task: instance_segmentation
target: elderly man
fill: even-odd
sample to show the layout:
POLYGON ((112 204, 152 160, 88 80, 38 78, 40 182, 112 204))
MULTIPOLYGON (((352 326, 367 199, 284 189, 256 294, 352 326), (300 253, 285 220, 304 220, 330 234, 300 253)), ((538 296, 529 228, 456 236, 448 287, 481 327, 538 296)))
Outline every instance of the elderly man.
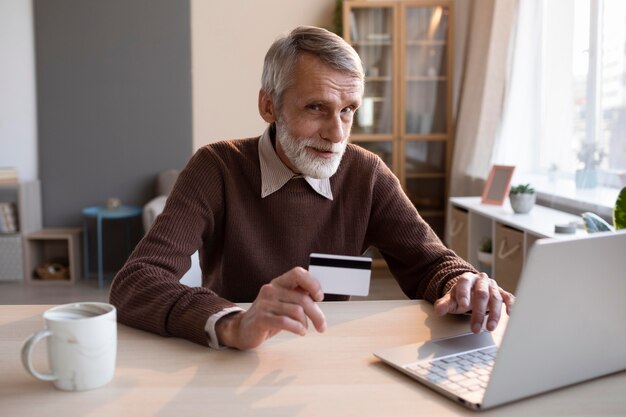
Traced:
POLYGON ((424 298, 434 303, 439 315, 472 311, 471 330, 479 332, 487 315, 487 330, 497 327, 503 302, 509 309, 515 298, 446 248, 420 216, 404 193, 396 177, 377 156, 348 142, 354 114, 361 104, 365 78, 359 56, 343 39, 325 30, 312 27, 300 27, 275 42, 266 54, 258 103, 260 115, 270 125, 260 137, 215 143, 198 150, 180 175, 163 212, 113 281, 109 300, 118 308, 120 322, 163 335, 181 337, 211 347, 255 348, 283 329, 304 336, 310 321, 317 331, 324 332, 326 319, 316 303, 325 300, 344 300, 348 298, 323 294, 318 281, 303 268, 312 252, 360 256, 370 245, 379 249, 405 294, 411 298, 424 298), (178 282, 190 263, 190 255, 199 249, 204 287, 191 289, 178 282), (235 302, 253 302, 247 312, 238 307, 235 302))

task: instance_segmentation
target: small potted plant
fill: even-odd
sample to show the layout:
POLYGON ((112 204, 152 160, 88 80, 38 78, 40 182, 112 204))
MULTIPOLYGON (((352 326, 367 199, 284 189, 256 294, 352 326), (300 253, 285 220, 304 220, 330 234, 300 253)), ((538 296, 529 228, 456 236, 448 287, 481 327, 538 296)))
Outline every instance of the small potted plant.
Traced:
POLYGON ((493 263, 492 242, 491 238, 484 237, 481 241, 478 252, 478 261, 483 264, 489 266, 493 263))
POLYGON ((535 203, 536 199, 536 193, 533 187, 529 184, 522 184, 511 187, 509 194, 510 201, 512 209, 516 213, 522 214, 527 213, 531 210, 535 203))

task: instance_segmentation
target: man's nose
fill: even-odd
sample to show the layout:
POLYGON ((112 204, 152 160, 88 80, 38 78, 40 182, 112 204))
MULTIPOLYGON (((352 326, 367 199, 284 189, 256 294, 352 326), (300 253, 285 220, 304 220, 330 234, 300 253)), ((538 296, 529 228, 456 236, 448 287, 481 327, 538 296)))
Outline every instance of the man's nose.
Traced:
POLYGON ((341 143, 344 139, 344 124, 339 114, 328 118, 321 133, 322 138, 331 142, 336 143, 341 143))

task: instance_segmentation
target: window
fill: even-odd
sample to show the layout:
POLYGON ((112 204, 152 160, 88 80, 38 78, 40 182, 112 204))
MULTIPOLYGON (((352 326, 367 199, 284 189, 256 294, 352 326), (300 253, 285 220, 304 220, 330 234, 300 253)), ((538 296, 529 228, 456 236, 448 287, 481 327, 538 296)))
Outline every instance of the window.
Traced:
MULTIPOLYGON (((532 181, 541 187, 559 191, 568 190, 575 197, 596 195, 584 190, 607 189, 616 191, 626 185, 626 2, 622 0, 529 0, 520 3, 516 35, 511 50, 511 69, 503 119, 493 157, 493 163, 517 165, 515 181, 532 181)), ((611 205, 616 201, 609 196, 607 203, 611 205)))

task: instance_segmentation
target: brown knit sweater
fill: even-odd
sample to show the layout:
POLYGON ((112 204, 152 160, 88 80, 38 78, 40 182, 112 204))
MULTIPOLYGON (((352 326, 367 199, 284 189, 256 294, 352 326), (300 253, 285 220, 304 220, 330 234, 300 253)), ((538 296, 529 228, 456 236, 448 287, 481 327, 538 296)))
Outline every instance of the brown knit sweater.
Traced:
MULTIPOLYGON (((293 178, 280 190, 262 199, 260 167, 258 153, 258 138, 213 143, 197 151, 180 175, 162 213, 113 281, 109 300, 118 308, 119 322, 162 335, 185 338, 206 346, 209 339, 204 329, 209 316, 237 302, 253 302, 261 286, 295 266, 307 267, 309 254, 313 252, 359 256, 371 245, 380 250, 404 293, 411 298, 424 298, 432 302, 444 294, 451 279, 474 268, 445 247, 422 219, 402 190, 397 179, 377 156, 349 143, 337 172, 330 180, 334 201, 318 195, 302 178, 293 178), (190 255, 199 248, 204 288, 189 288, 178 282, 190 265, 190 255)), ((326 296, 326 300, 347 298, 326 296)))

